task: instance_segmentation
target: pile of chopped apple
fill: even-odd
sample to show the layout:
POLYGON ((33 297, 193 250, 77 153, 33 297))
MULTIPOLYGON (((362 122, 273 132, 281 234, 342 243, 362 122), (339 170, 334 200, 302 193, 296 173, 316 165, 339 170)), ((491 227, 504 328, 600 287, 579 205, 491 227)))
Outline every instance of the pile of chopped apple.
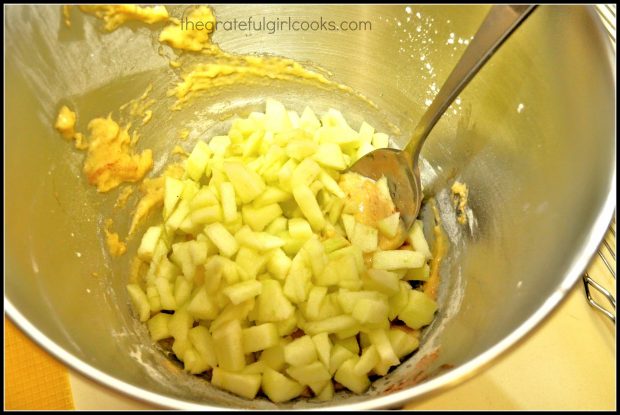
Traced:
POLYGON ((432 321, 437 305, 427 294, 412 288, 411 280, 428 280, 431 255, 419 221, 413 228, 405 245, 397 250, 380 251, 377 240, 380 233, 393 237, 399 222, 392 215, 375 228, 358 222, 353 216, 343 212, 345 194, 338 184, 340 174, 362 155, 376 148, 387 147, 387 137, 364 122, 358 132, 349 126, 340 112, 331 109, 319 119, 309 107, 300 116, 276 101, 267 100, 265 113, 252 112, 248 118, 234 120, 227 136, 214 136, 209 142, 199 141, 186 161, 184 179, 166 178, 162 223, 145 231, 137 255, 146 265, 142 280, 127 287, 141 321, 145 321, 154 341, 172 338, 172 351, 190 374, 210 372, 212 385, 252 400, 260 390, 273 402, 283 402, 311 392, 319 401, 332 399, 335 383, 361 395, 370 385, 369 375, 383 375, 419 346, 419 329, 432 321))

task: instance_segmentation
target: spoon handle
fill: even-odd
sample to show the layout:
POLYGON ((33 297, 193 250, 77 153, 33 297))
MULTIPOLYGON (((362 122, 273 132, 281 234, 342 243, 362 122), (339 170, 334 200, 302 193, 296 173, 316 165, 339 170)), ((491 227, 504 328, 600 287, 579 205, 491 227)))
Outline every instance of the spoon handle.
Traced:
POLYGON ((417 160, 421 148, 427 136, 448 107, 492 55, 536 7, 536 5, 497 5, 492 7, 469 45, 441 88, 439 92, 418 123, 414 130, 413 135, 405 150, 412 160, 417 160))

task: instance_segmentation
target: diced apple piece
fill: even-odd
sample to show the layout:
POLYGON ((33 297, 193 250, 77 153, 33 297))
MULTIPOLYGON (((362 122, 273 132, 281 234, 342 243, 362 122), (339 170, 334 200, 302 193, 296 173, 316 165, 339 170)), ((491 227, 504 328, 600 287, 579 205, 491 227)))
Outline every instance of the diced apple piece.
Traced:
POLYGON ((162 226, 153 226, 147 229, 147 230, 142 238, 140 245, 138 249, 138 257, 144 261, 149 261, 152 259, 156 246, 160 239, 162 232, 162 226))
POLYGON ((275 219, 265 228, 265 232, 271 235, 277 235, 281 233, 286 231, 288 227, 288 219, 282 216, 275 219))
POLYGON ((219 204, 218 198, 209 187, 203 186, 192 199, 189 204, 190 210, 195 210, 203 207, 216 205, 219 204))
POLYGON ((370 385, 370 381, 366 375, 357 375, 354 369, 357 363, 358 357, 345 360, 336 372, 334 379, 348 389, 358 394, 364 393, 370 385))
POLYGON ((164 184, 164 198, 163 217, 165 221, 173 211, 180 199, 183 191, 183 182, 180 180, 167 176, 166 176, 164 184))
POLYGON ((262 374, 265 370, 266 366, 263 362, 259 361, 255 361, 254 363, 249 364, 243 369, 241 373, 246 374, 262 374))
POLYGON ((349 242, 343 236, 337 235, 323 241, 323 244, 325 253, 329 254, 342 248, 349 246, 349 242))
POLYGON ((235 239, 221 223, 213 223, 205 227, 205 233, 209 238, 217 247, 220 252, 223 256, 230 257, 234 255, 239 248, 237 241, 235 239))
POLYGON ((312 340, 315 346, 319 360, 326 367, 330 367, 330 358, 331 354, 332 344, 327 333, 323 332, 312 336, 312 340))
POLYGON ((185 168, 188 175, 192 180, 196 181, 200 180, 200 179, 205 172, 206 165, 212 153, 212 152, 207 143, 203 141, 198 141, 194 148, 190 154, 186 161, 185 168))
POLYGON ((380 358, 375 346, 371 345, 363 351, 353 370, 355 374, 359 376, 366 375, 378 364, 380 363, 380 358))
POLYGON ((286 154, 291 158, 300 161, 305 159, 313 155, 317 150, 318 145, 314 141, 308 140, 293 140, 286 145, 286 154))
POLYGON ((383 148, 387 148, 389 144, 389 138, 387 134, 381 133, 375 133, 373 136, 372 140, 372 144, 376 149, 383 148))
POLYGON ((226 152, 231 143, 230 137, 226 136, 215 136, 211 138, 208 144, 214 155, 219 156, 223 156, 226 152))
POLYGON ((384 365, 391 366, 398 365, 400 362, 397 356, 394 351, 387 335, 386 330, 380 329, 368 331, 368 333, 371 343, 375 346, 380 358, 380 363, 384 365))
POLYGON ((163 313, 158 313, 147 321, 147 326, 151 337, 153 341, 157 341, 171 337, 168 325, 171 315, 163 313))
POLYGON ((322 402, 329 401, 333 399, 334 395, 334 389, 333 384, 330 380, 317 396, 317 399, 322 402))
POLYGON ((267 349, 278 345, 280 338, 275 324, 271 323, 266 323, 259 325, 243 329, 242 328, 244 354, 251 353, 267 349))
POLYGON ((312 229, 309 223, 305 220, 301 218, 293 218, 288 221, 288 231, 292 238, 306 240, 312 237, 313 235, 312 229))
POLYGON ((193 230, 195 226, 204 225, 222 221, 223 217, 222 210, 219 204, 214 204, 216 205, 206 206, 195 210, 190 213, 189 214, 181 225, 181 230, 186 230, 189 234, 193 230), (184 226, 186 220, 190 220, 189 227, 184 226))
POLYGON ((318 357, 316 351, 313 341, 309 335, 305 335, 292 341, 284 347, 284 358, 285 362, 292 366, 304 366, 316 361, 318 357))
POLYGON ((386 251, 378 251, 373 254, 373 267, 377 269, 394 270, 422 267, 425 262, 424 255, 418 252, 406 250, 390 250, 386 251))
POLYGON ((403 281, 399 281, 399 291, 395 294, 389 298, 389 312, 388 316, 390 320, 394 320, 401 311, 407 306, 409 299, 409 293, 412 289, 410 285, 403 281))
POLYGON ((378 230, 384 235, 389 238, 394 238, 398 231, 399 224, 400 218, 400 212, 396 212, 378 221, 377 224, 378 230))
POLYGON ((177 310, 172 316, 169 321, 168 326, 169 331, 172 337, 176 339, 187 339, 189 329, 192 327, 193 319, 185 309, 182 308, 177 310))
POLYGON ((225 288, 222 291, 230 300, 235 305, 247 300, 255 297, 260 294, 262 288, 262 284, 258 281, 254 280, 250 280, 231 285, 225 288))
POLYGON ((213 369, 212 379, 211 382, 215 386, 228 391, 245 398, 252 399, 256 396, 261 385, 261 380, 262 378, 260 374, 243 374, 231 372, 218 367, 213 369))
POLYGON ((284 295, 281 285, 277 280, 267 280, 261 281, 262 287, 262 291, 258 298, 258 319, 262 322, 276 322, 285 320, 293 314, 295 309, 290 302, 284 295))
POLYGON ((140 319, 140 321, 147 321, 151 315, 151 307, 149 304, 149 300, 146 295, 142 289, 138 284, 127 284, 127 290, 134 306, 138 312, 138 316, 140 319))
POLYGON ((219 308, 214 300, 210 297, 205 289, 199 289, 191 300, 187 308, 188 313, 196 319, 209 320, 213 320, 218 316, 219 308))
POLYGON ((291 367, 286 370, 287 374, 292 378, 302 384, 308 385, 314 383, 324 382, 330 380, 331 376, 330 374, 322 363, 318 361, 315 361, 309 364, 301 366, 295 366, 291 367))
POLYGON ((312 273, 315 277, 319 276, 323 271, 328 261, 328 259, 324 251, 323 246, 317 237, 313 237, 307 241, 302 248, 305 252, 309 262, 312 273))
POLYGON ((352 314, 354 318, 363 324, 378 324, 386 322, 388 319, 388 306, 387 301, 381 301, 369 299, 360 299, 355 305, 352 314))
POLYGON ((152 285, 148 285, 146 289, 146 295, 148 300, 151 313, 157 313, 162 310, 159 294, 156 287, 152 285))
POLYGON ((322 170, 319 175, 319 179, 323 184, 327 190, 339 198, 344 198, 346 195, 335 180, 324 170, 322 170))
MULTIPOLYGON (((225 265, 225 261, 229 261, 226 259, 218 255, 214 255, 209 257, 204 266, 203 278, 204 284, 204 288, 208 294, 215 294, 219 288, 221 283, 224 272, 225 265)), ((230 284, 233 284, 237 281, 226 281, 230 284)))
POLYGON ((359 222, 355 224, 355 225, 352 237, 350 239, 352 244, 358 246, 364 253, 372 252, 376 251, 378 246, 378 233, 377 229, 359 222))
POLYGON ((258 208, 254 208, 248 205, 242 207, 242 212, 243 222, 250 226, 253 230, 258 232, 262 231, 274 220, 282 215, 282 210, 278 204, 276 203, 268 205, 258 208))
POLYGON ((376 149, 370 144, 365 142, 361 144, 361 145, 357 150, 356 154, 355 155, 355 159, 357 159, 361 158, 367 154, 370 153, 376 149))
POLYGON ((235 190, 233 185, 229 182, 225 182, 220 185, 220 193, 223 216, 225 222, 232 222, 236 220, 238 216, 237 206, 235 199, 235 190))
POLYGON ((304 389, 303 385, 290 379, 284 375, 270 368, 266 368, 263 373, 262 384, 262 389, 263 391, 271 401, 276 403, 288 401, 293 399, 300 395, 304 389))
POLYGON ((321 125, 319 120, 316 116, 312 109, 306 106, 300 118, 300 127, 306 130, 310 131, 314 131, 318 129, 321 125))
POLYGON ((186 351, 192 348, 192 347, 191 343, 187 337, 185 338, 178 338, 173 341, 172 348, 171 348, 173 353, 182 361, 184 357, 186 351))
POLYGON ((430 267, 428 264, 424 264, 421 268, 409 269, 406 273, 403 279, 410 281, 412 280, 423 281, 427 281, 430 276, 430 267))
POLYGON ((356 223, 356 222, 353 216, 348 214, 342 214, 341 216, 347 237, 351 242, 352 238, 353 240, 356 223))
POLYGON ((193 347, 188 347, 185 351, 181 360, 183 361, 184 365, 184 370, 192 374, 199 374, 204 372, 209 369, 209 365, 202 359, 197 351, 193 347))
POLYGON ((177 305, 182 306, 188 300, 191 295, 193 284, 191 281, 186 278, 177 278, 175 281, 174 292, 175 302, 177 305))
POLYGON ((196 266, 193 262, 191 254, 189 247, 190 245, 190 240, 185 242, 178 242, 172 245, 172 252, 171 259, 175 264, 181 268, 183 274, 188 278, 193 278, 195 271, 196 266))
POLYGON ((300 320, 299 322, 298 313, 293 313, 286 319, 275 323, 277 327, 278 333, 281 337, 290 335, 294 332, 300 327, 297 327, 303 324, 300 320))
POLYGON ((167 310, 176 310, 176 304, 173 292, 173 289, 170 281, 162 277, 157 277, 154 283, 156 287, 159 294, 161 303, 162 309, 167 310))
POLYGON ((263 350, 260 355, 259 361, 263 361, 266 366, 276 371, 281 371, 285 368, 286 363, 284 359, 284 343, 280 342, 280 344, 270 348, 263 350))
POLYGON ((351 336, 347 336, 338 340, 337 340, 335 344, 338 344, 352 352, 355 356, 359 354, 359 345, 355 334, 351 336))
POLYGON ((266 186, 263 180, 259 175, 245 167, 241 162, 231 161, 223 162, 223 168, 228 178, 234 187, 235 192, 243 203, 248 203, 257 198, 265 190, 266 186))
POLYGON ((402 311, 398 314, 398 318, 404 322, 409 327, 413 329, 417 329, 429 324, 433 320, 435 311, 437 310, 437 306, 436 302, 423 292, 416 290, 410 290, 407 304, 402 311))
POLYGON ((307 267, 304 252, 300 251, 293 260, 288 274, 285 280, 283 288, 283 292, 291 302, 298 304, 306 301, 308 295, 311 288, 311 280, 312 274, 311 270, 307 267))
POLYGON ((414 250, 422 254, 426 260, 432 259, 432 255, 427 242, 424 236, 422 225, 422 221, 416 220, 412 226, 408 238, 410 243, 414 250))
MULTIPOLYGON (((211 323, 210 328, 211 331, 215 331, 220 327, 233 320, 244 321, 247 319, 250 312, 255 307, 255 301, 253 298, 237 304, 228 303, 211 323)), ((226 298, 223 293, 220 293, 222 297, 226 298)))
POLYGON ((315 231, 319 231, 323 229, 325 225, 325 219, 316 199, 309 187, 305 186, 300 186, 293 189, 293 195, 303 214, 315 231))
POLYGON ((235 235, 235 237, 240 244, 259 251, 267 251, 284 246, 284 240, 267 232, 254 232, 247 226, 243 226, 235 235))
POLYGON ((213 338, 206 327, 200 325, 190 329, 188 332, 188 338, 200 357, 207 365, 207 369, 210 367, 216 367, 217 363, 217 358, 213 338))
POLYGON ((242 333, 242 329, 239 320, 232 320, 220 326, 220 327, 212 333, 218 364, 223 369, 233 371, 238 371, 243 369, 245 365, 245 358, 243 350, 242 333))
POLYGON ((394 328, 389 330, 388 337, 394 350, 399 359, 403 358, 418 348, 419 344, 419 340, 413 332, 405 330, 398 328, 394 328))
POLYGON ((379 291, 389 296, 393 295, 399 291, 399 280, 398 275, 390 271, 374 269, 370 268, 367 273, 369 279, 374 283, 373 287, 374 287, 376 291, 379 291))
POLYGON ((288 114, 283 104, 273 99, 266 99, 265 120, 265 129, 274 133, 282 132, 291 129, 292 127, 288 114))
POLYGON ((338 300, 339 304, 344 312, 349 314, 353 313, 354 306, 362 299, 379 300, 384 300, 387 298, 385 296, 377 292, 373 291, 353 291, 345 289, 340 289, 338 292, 338 300))
POLYGON ((319 316, 321 306, 325 297, 327 293, 327 287, 313 287, 309 292, 307 304, 306 309, 306 317, 311 320, 317 320, 319 316))
POLYGON ((284 252, 282 249, 276 249, 272 251, 272 252, 267 263, 267 269, 272 276, 280 280, 284 280, 290 269, 292 261, 284 252))
POLYGON ((323 320, 317 321, 308 322, 305 328, 305 332, 311 335, 322 333, 320 332, 334 333, 345 330, 350 329, 357 326, 357 321, 352 317, 348 315, 341 315, 339 316, 331 317, 323 320))
POLYGON ((279 187, 283 190, 288 192, 292 192, 292 186, 291 182, 293 173, 297 167, 297 163, 294 159, 289 159, 282 167, 278 173, 278 181, 279 187))
POLYGON ((256 279, 256 276, 264 270, 268 257, 260 254, 253 250, 243 245, 238 252, 235 260, 240 269, 245 273, 241 275, 242 279, 256 279))
POLYGON ((347 166, 342 153, 341 149, 339 145, 335 143, 321 143, 313 157, 314 160, 326 167, 332 168, 338 170, 344 170, 347 166))
POLYGON ((280 203, 288 200, 293 196, 288 192, 276 187, 268 186, 264 192, 252 202, 253 207, 258 208, 276 203, 280 203))
POLYGON ((293 171, 291 178, 291 185, 293 190, 298 187, 307 187, 311 185, 321 172, 321 168, 316 162, 311 159, 305 159, 297 165, 293 171))
POLYGON ((155 273, 156 277, 162 277, 168 280, 171 280, 181 273, 180 269, 166 257, 164 256, 158 264, 155 273))
POLYGON ((340 345, 335 345, 332 349, 330 360, 330 364, 329 371, 332 375, 336 372, 343 362, 351 358, 356 357, 353 353, 344 347, 340 345))

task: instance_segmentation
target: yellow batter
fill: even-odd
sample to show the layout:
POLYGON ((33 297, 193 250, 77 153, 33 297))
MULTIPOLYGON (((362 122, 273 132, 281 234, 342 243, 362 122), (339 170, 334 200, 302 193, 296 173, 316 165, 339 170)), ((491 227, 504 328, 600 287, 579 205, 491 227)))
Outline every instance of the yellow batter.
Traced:
POLYGON ((457 221, 463 225, 467 223, 466 209, 467 205, 468 197, 468 187, 464 184, 457 181, 451 186, 451 191, 453 195, 453 205, 457 212, 457 221))
POLYGON ((79 6, 80 10, 86 13, 92 14, 104 21, 104 28, 108 31, 113 31, 123 24, 128 21, 139 21, 149 24, 153 24, 158 22, 167 21, 169 17, 166 7, 161 5, 149 7, 150 6, 140 6, 128 4, 123 4, 119 5, 83 5, 79 6))
POLYGON ((127 248, 125 243, 121 241, 120 237, 117 233, 110 231, 111 226, 112 228, 113 223, 112 219, 107 219, 105 225, 104 231, 106 236, 106 241, 110 254, 114 256, 119 256, 125 253, 127 248))
POLYGON ((88 125, 91 135, 86 159, 83 168, 89 183, 96 185, 99 192, 106 192, 125 182, 136 182, 142 179, 147 172, 151 169, 153 164, 152 151, 148 149, 139 154, 133 152, 130 136, 128 132, 129 126, 122 128, 109 116, 105 118, 94 118, 88 125))
POLYGON ((89 147, 85 140, 84 135, 75 131, 75 127, 77 118, 76 113, 72 111, 66 106, 62 106, 57 117, 55 124, 56 129, 65 139, 74 140, 74 144, 77 149, 85 149, 89 147))
POLYGON ((181 21, 176 19, 169 25, 164 28, 160 34, 159 41, 177 49, 197 52, 214 46, 210 41, 210 36, 215 27, 215 17, 209 7, 205 6, 199 6, 193 10, 181 21))
POLYGON ((118 209, 119 209, 123 208, 126 204, 130 196, 133 194, 134 188, 128 185, 123 188, 119 194, 115 203, 114 207, 118 209))

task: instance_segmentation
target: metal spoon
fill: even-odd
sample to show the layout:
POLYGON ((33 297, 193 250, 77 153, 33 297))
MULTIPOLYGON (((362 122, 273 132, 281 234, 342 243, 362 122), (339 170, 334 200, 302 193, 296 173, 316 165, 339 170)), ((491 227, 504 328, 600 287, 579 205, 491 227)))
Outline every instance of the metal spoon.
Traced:
POLYGON ((392 199, 396 208, 400 213, 401 236, 400 243, 393 245, 400 246, 405 239, 418 214, 423 197, 422 193, 418 162, 421 148, 432 129, 448 107, 474 76, 501 45, 517 28, 535 8, 537 5, 497 5, 492 7, 468 47, 415 128, 411 139, 404 150, 390 149, 379 149, 366 154, 350 167, 348 170, 376 180, 386 175, 392 199))

